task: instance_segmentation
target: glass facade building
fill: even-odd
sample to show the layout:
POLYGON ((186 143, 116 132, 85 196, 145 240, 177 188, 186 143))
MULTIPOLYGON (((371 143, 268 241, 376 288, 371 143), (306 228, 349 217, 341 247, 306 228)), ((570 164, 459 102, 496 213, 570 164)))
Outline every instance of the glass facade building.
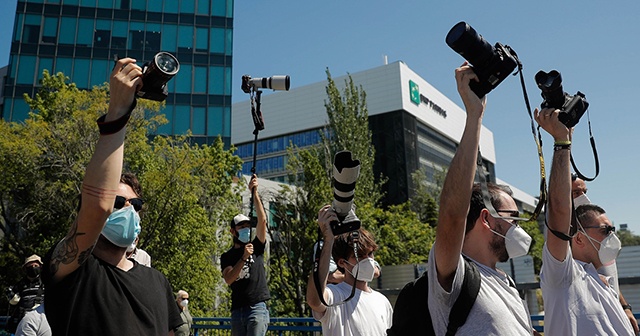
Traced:
POLYGON ((29 109, 23 98, 24 92, 32 96, 38 91, 38 83, 45 68, 51 73, 62 72, 82 90, 107 82, 116 57, 133 57, 142 65, 160 51, 171 52, 180 61, 180 72, 167 84, 169 93, 164 111, 169 123, 157 130, 157 134, 176 135, 192 131, 194 143, 210 143, 219 135, 229 147, 231 132, 231 85, 233 10, 233 0, 18 0, 7 77, 3 89, 3 101, 2 118, 11 121, 25 120, 29 109))

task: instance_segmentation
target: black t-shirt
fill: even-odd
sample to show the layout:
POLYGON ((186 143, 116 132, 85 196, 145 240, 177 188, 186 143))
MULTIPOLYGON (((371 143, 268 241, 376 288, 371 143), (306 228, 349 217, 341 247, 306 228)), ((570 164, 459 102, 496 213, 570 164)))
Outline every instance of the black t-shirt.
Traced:
POLYGON ((45 256, 42 277, 45 284, 45 309, 48 322, 54 335, 165 335, 183 323, 174 299, 171 286, 165 276, 153 268, 142 266, 136 262, 130 270, 124 271, 99 259, 92 255, 75 271, 58 282, 54 283, 48 270, 53 247, 45 256))
POLYGON ((36 304, 40 304, 44 295, 44 287, 41 282, 40 276, 32 281, 27 278, 25 278, 18 283, 13 288, 14 293, 18 293, 20 300, 18 306, 24 310, 31 310, 36 304))
MULTIPOLYGON (((265 244, 261 242, 257 237, 252 242, 254 248, 253 263, 246 262, 237 280, 230 285, 232 292, 232 310, 246 306, 252 305, 269 299, 270 295, 267 284, 264 263, 264 256, 265 244)), ((221 269, 223 270, 229 266, 233 267, 242 257, 244 252, 244 247, 239 248, 232 248, 226 252, 221 257, 221 269)))

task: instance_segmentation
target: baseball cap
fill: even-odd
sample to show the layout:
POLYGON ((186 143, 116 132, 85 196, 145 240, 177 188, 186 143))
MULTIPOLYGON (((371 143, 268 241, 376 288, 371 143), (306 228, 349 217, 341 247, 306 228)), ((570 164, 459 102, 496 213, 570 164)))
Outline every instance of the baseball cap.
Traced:
POLYGON ((36 261, 40 264, 42 264, 42 262, 40 256, 33 254, 25 259, 24 264, 22 265, 23 267, 27 265, 27 264, 31 262, 36 261))
POLYGON ((245 215, 241 214, 237 214, 233 219, 230 224, 232 228, 239 224, 245 222, 250 222, 250 218, 245 215))

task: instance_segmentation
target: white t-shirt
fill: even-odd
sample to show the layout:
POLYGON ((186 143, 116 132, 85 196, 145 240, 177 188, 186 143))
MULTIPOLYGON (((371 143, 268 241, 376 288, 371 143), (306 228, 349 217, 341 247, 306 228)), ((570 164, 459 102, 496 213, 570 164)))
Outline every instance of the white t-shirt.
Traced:
POLYGON ((562 335, 635 335, 630 322, 621 306, 617 294, 613 288, 604 284, 601 280, 594 266, 574 259, 570 248, 567 249, 567 255, 562 262, 555 259, 548 250, 546 242, 543 249, 543 264, 540 275, 545 309, 545 336, 562 335))
MULTIPOLYGON (((519 296, 517 289, 511 286, 507 275, 477 262, 473 261, 481 276, 481 283, 478 295, 465 324, 458 329, 457 335, 473 335, 477 336, 494 335, 532 335, 533 330, 528 309, 525 303, 519 296)), ((465 271, 464 260, 461 255, 452 285, 451 292, 444 291, 437 279, 435 243, 430 252, 428 266, 429 291, 428 298, 429 309, 436 335, 446 335, 450 311, 460 293, 465 271)))
MULTIPOLYGON (((391 327, 393 314, 392 307, 388 299, 380 293, 372 289, 371 292, 365 292, 357 288, 354 297, 350 300, 337 306, 327 308, 323 316, 319 318, 319 314, 313 311, 313 315, 322 325, 322 334, 325 336, 385 336, 387 329, 391 327)), ((342 302, 350 295, 352 288, 349 284, 342 282, 336 285, 330 284, 326 286, 327 297, 326 302, 331 305, 335 302, 342 302)))

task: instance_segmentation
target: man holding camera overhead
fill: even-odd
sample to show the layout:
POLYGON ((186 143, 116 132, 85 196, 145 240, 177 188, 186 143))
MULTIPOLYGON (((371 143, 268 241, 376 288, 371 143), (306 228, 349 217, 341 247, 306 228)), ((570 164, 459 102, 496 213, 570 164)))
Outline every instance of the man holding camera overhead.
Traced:
POLYGON ((318 223, 324 239, 324 243, 318 264, 319 291, 316 287, 312 273, 309 277, 306 296, 307 302, 312 309, 314 317, 322 323, 323 335, 346 336, 369 336, 386 335, 386 330, 391 327, 393 311, 390 302, 385 296, 369 287, 368 283, 373 279, 376 269, 374 258, 374 253, 377 248, 373 235, 368 231, 362 228, 358 229, 357 255, 354 254, 352 231, 334 237, 330 224, 333 221, 338 221, 338 217, 329 204, 320 210, 318 216, 318 223), (344 280, 338 284, 327 285, 330 261, 332 254, 338 268, 344 275, 344 280), (345 302, 350 295, 353 285, 356 289, 353 298, 345 302), (323 293, 323 299, 328 305, 323 304, 318 294, 323 293))
POLYGON ((110 100, 107 114, 97 120, 100 134, 94 153, 87 167, 82 186, 81 204, 75 220, 66 236, 45 256, 42 277, 45 284, 46 315, 54 335, 173 335, 173 330, 183 323, 173 297, 172 289, 167 279, 158 270, 143 266, 126 258, 126 249, 134 240, 140 229, 138 212, 142 205, 137 184, 122 174, 125 128, 131 113, 136 104, 135 97, 136 91, 142 87, 141 69, 132 58, 118 60, 110 77, 110 100))
POLYGON ((467 113, 465 128, 458 148, 449 168, 442 189, 436 239, 429 256, 428 269, 429 286, 428 303, 434 329, 436 335, 444 335, 447 331, 450 311, 461 293, 466 270, 465 263, 471 263, 479 272, 481 278, 479 291, 465 323, 457 330, 460 335, 531 335, 533 331, 528 310, 509 276, 497 268, 496 264, 527 253, 530 239, 513 218, 518 216, 518 208, 507 187, 488 185, 491 203, 499 216, 492 215, 484 204, 481 187, 473 182, 476 172, 480 134, 486 101, 478 97, 469 87, 469 82, 479 80, 466 61, 462 66, 455 70, 457 87, 467 113))
POLYGON ((545 308, 545 335, 635 335, 631 323, 620 304, 618 295, 603 276, 599 276, 596 270, 616 257, 620 249, 620 242, 614 233, 615 229, 602 208, 592 204, 581 205, 576 210, 576 217, 572 219, 572 197, 570 167, 571 130, 562 123, 558 117, 561 111, 553 108, 546 108, 541 111, 534 112, 537 123, 555 139, 554 152, 549 184, 549 198, 547 211, 548 231, 543 251, 543 264, 540 276, 545 308))
POLYGON ((224 280, 230 286, 232 293, 231 318, 232 336, 251 336, 266 335, 270 318, 266 302, 270 297, 266 276, 264 261, 264 254, 266 246, 267 224, 267 217, 258 193, 258 181, 257 176, 253 174, 249 183, 249 188, 252 194, 257 217, 257 226, 255 230, 255 238, 251 239, 253 229, 251 219, 243 214, 236 215, 230 222, 230 232, 233 236, 233 246, 221 256, 221 267, 224 280))

